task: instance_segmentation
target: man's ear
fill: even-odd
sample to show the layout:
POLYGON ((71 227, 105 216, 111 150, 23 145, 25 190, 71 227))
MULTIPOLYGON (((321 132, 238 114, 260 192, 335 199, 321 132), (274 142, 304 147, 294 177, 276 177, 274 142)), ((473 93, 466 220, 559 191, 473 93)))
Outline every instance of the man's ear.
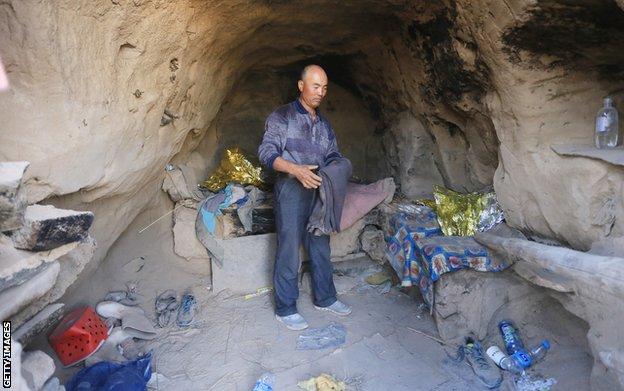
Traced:
POLYGON ((304 82, 301 80, 299 80, 297 84, 298 86, 299 91, 302 92, 303 92, 304 82))

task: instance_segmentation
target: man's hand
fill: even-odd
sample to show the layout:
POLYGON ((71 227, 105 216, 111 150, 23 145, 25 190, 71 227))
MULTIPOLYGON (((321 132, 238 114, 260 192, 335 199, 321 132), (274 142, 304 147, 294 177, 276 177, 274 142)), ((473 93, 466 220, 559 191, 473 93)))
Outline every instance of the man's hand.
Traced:
POLYGON ((277 171, 290 174, 296 177, 305 188, 312 189, 318 188, 321 184, 322 178, 311 171, 319 167, 315 165, 300 165, 286 160, 281 157, 277 157, 274 161, 273 168, 277 171))
POLYGON ((319 167, 315 165, 298 165, 293 171, 292 173, 301 183, 305 188, 311 189, 315 189, 319 187, 323 178, 315 174, 312 170, 313 170, 319 167))

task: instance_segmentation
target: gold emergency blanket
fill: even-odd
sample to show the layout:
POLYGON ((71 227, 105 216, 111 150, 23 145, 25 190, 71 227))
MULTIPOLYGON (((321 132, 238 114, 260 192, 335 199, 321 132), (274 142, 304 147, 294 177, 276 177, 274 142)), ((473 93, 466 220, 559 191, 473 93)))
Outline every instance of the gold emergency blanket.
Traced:
POLYGON ((259 186, 263 184, 261 177, 261 168, 254 166, 239 148, 227 148, 217 170, 207 179, 202 184, 203 187, 213 192, 217 192, 224 187, 230 182, 234 182, 239 184, 259 186))
POLYGON ((436 206, 435 209, 438 217, 438 221, 444 234, 458 236, 472 236, 477 230, 481 216, 485 208, 489 197, 489 193, 474 193, 462 194, 436 185, 433 192, 436 206))

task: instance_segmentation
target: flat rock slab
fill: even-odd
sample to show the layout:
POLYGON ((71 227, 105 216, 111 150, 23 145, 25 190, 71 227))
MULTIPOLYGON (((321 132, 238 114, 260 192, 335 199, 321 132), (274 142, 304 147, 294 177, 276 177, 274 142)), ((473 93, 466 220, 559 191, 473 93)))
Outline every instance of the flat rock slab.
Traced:
POLYGON ((80 241, 88 235, 88 231, 93 221, 94 217, 93 213, 86 211, 78 211, 59 209, 49 205, 32 205, 27 207, 24 217, 24 226, 20 229, 12 233, 12 238, 16 248, 35 251, 49 250, 74 241, 80 241))
POLYGON ((23 224, 24 211, 26 207, 26 200, 21 184, 24 173, 30 163, 24 161, 20 162, 0 162, 0 232, 8 231, 19 228, 23 224))
POLYGON ((0 293, 0 320, 9 320, 15 314, 32 302, 41 297, 51 289, 56 281, 60 268, 60 264, 56 261, 48 265, 43 270, 27 281, 20 285, 8 289, 0 293))
POLYGON ((57 263, 61 266, 56 281, 50 290, 11 318, 13 327, 18 327, 33 317, 42 310, 49 304, 55 302, 62 297, 69 286, 75 282, 78 276, 93 257, 96 247, 96 243, 94 239, 89 236, 81 242, 71 251, 57 259, 57 263))
POLYGON ((47 264, 52 262, 67 254, 78 246, 78 242, 69 243, 51 250, 34 252, 16 249, 13 245, 12 240, 7 236, 0 234, 0 291, 4 290, 22 283, 29 279, 45 268, 47 264))
POLYGON ((12 337, 26 347, 30 341, 39 334, 45 331, 49 326, 58 322, 64 313, 65 304, 61 303, 55 303, 47 306, 29 320, 14 331, 12 337))

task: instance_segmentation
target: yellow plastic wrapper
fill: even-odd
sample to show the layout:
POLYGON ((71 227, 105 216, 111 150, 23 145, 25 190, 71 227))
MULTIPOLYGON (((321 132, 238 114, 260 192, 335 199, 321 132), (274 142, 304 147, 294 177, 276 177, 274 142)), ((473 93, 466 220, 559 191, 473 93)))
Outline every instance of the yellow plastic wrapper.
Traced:
POLYGON ((478 227, 482 212, 484 211, 488 197, 488 193, 474 193, 462 194, 436 185, 433 192, 436 206, 435 208, 442 231, 445 235, 466 236, 474 235, 478 227))
POLYGON ((344 382, 336 380, 333 376, 323 373, 317 377, 311 378, 305 381, 301 381, 297 384, 300 389, 307 391, 346 391, 346 386, 344 382))
POLYGON ((261 178, 261 168, 254 166, 239 148, 227 148, 217 170, 207 179, 202 184, 203 187, 213 192, 216 192, 225 187, 229 182, 233 182, 244 185, 262 186, 263 182, 261 178))

